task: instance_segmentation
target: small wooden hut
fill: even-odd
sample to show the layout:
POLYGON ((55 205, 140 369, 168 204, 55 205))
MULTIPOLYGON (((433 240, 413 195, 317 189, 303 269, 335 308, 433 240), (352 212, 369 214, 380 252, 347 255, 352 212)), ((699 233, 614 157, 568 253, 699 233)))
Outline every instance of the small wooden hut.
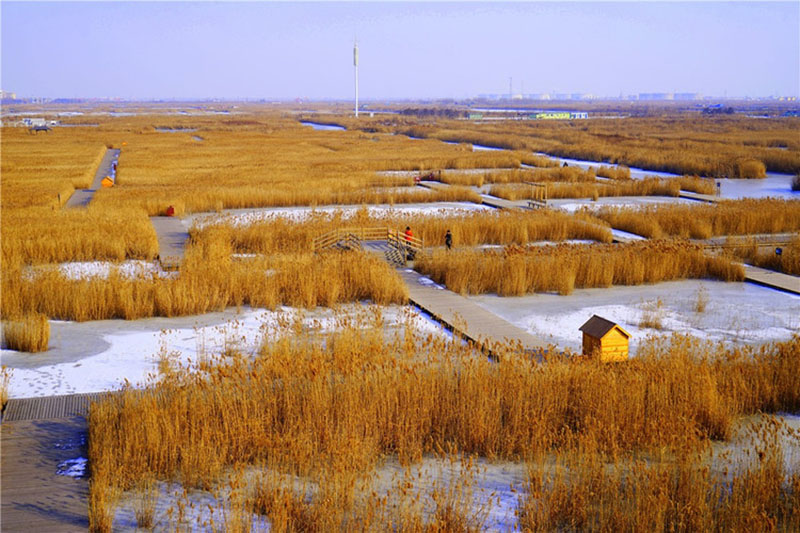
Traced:
POLYGON ((630 334, 617 324, 599 316, 594 315, 578 329, 583 332, 583 355, 598 356, 601 362, 614 362, 627 360, 630 334))
POLYGON ((114 186, 114 180, 109 176, 105 176, 101 181, 101 186, 105 188, 109 188, 114 186))

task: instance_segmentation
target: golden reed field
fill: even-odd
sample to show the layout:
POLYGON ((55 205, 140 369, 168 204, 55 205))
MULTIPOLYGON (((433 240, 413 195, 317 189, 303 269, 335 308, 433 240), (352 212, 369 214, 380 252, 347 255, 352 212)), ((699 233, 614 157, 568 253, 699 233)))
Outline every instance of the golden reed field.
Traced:
POLYGON ((630 530, 791 530, 800 523, 800 472, 784 470, 776 425, 762 427, 758 457, 743 465, 732 459, 730 467, 709 468, 710 439, 728 439, 736 418, 748 413, 796 410, 800 405, 800 339, 756 349, 723 349, 680 336, 656 345, 629 363, 609 366, 566 356, 552 356, 542 365, 530 357, 512 356, 493 362, 458 343, 405 330, 388 338, 379 312, 365 311, 366 316, 323 338, 298 334, 297 326, 287 320, 284 335, 265 346, 253 362, 233 352, 210 357, 193 369, 174 368, 166 358, 159 381, 143 390, 129 389, 93 405, 90 414, 90 518, 93 531, 108 531, 121 491, 133 491, 148 508, 148 489, 158 479, 176 479, 188 488, 213 489, 220 480, 233 491, 225 524, 250 522, 251 513, 264 514, 278 531, 480 531, 482 517, 460 493, 468 490, 476 469, 429 494, 434 508, 420 509, 415 486, 425 489, 425 479, 405 478, 385 494, 372 489, 374 474, 383 462, 396 457, 406 468, 429 453, 469 463, 475 457, 521 461, 528 465, 528 482, 521 495, 520 524, 525 531, 604 530, 612 524, 630 530))
POLYGON ((517 296, 537 292, 557 292, 563 295, 570 294, 576 288, 610 287, 614 285, 634 285, 679 279, 708 278, 730 281, 743 281, 745 269, 725 258, 706 255, 701 246, 675 241, 645 241, 626 244, 615 244, 536 246, 526 248, 510 246, 501 251, 491 250, 481 251, 467 250, 456 252, 439 251, 419 259, 414 268, 454 291, 464 294, 496 293, 500 296, 517 296))
POLYGON ((423 138, 433 138, 453 142, 478 144, 510 150, 525 150, 562 157, 619 164, 651 170, 671 172, 681 175, 739 178, 763 178, 766 171, 796 174, 800 169, 800 143, 796 134, 800 125, 800 119, 796 117, 777 118, 762 120, 739 116, 729 117, 702 117, 687 113, 670 113, 665 111, 664 116, 628 117, 623 120, 549 121, 545 120, 507 121, 476 123, 459 120, 431 119, 403 116, 355 121, 351 118, 331 117, 327 121, 371 131, 391 131, 423 138))
MULTIPOLYGON (((449 201, 482 202, 474 186, 492 185, 492 195, 525 200, 533 183, 546 183, 551 198, 676 194, 677 188, 712 193, 710 177, 761 178, 767 171, 800 172, 797 119, 703 118, 679 115, 562 123, 524 121, 486 124, 396 116, 363 120, 349 131, 332 134, 300 125, 287 109, 269 110, 253 106, 236 115, 175 117, 149 108, 142 116, 70 118, 72 123, 99 124, 30 135, 20 127, 1 130, 2 325, 7 345, 31 352, 48 348, 49 318, 81 321, 200 314, 232 307, 334 307, 347 302, 406 304, 409 292, 395 270, 379 257, 359 252, 311 253, 314 236, 342 227, 410 226, 432 251, 419 255, 414 267, 455 292, 516 295, 695 278, 742 280, 741 259, 797 275, 797 242, 787 246, 781 259, 760 256, 757 246, 736 248, 736 255, 709 256, 685 238, 800 231, 797 201, 755 200, 570 214, 549 210, 376 216, 367 205, 449 201), (148 217, 164 214, 169 205, 180 215, 209 212, 210 218, 191 230, 186 256, 176 274, 130 277, 114 268, 108 277, 71 279, 57 268, 60 262, 154 260, 159 246, 148 217), (353 214, 316 212, 299 222, 275 217, 243 224, 216 214, 236 207, 365 205, 353 214), (71 191, 88 186, 107 146, 122 148, 116 186, 98 191, 87 210, 62 209, 71 191), (631 181, 628 167, 563 168, 536 152, 679 173, 681 179, 631 181), (663 240, 612 246, 611 227, 663 240), (436 178, 452 187, 432 191, 414 187, 414 176, 442 170, 436 178), (444 144, 440 140, 498 146, 509 150, 473 152, 467 144, 444 144), (529 245, 535 241, 594 240, 592 244, 529 245), (455 250, 442 250, 446 230, 452 231, 455 250)), ((125 389, 93 405, 89 414, 90 530, 107 532, 123 499, 134 495, 138 525, 152 530, 163 482, 179 482, 185 493, 169 511, 169 528, 248 532, 253 513, 268 518, 274 531, 479 531, 486 525, 489 503, 476 506, 472 498, 481 464, 512 460, 527 470, 514 519, 523 531, 795 531, 800 528, 800 473, 783 462, 783 442, 800 437, 768 415, 800 410, 800 337, 755 348, 730 348, 683 337, 642 343, 636 358, 610 366, 554 350, 540 359, 510 347, 495 361, 470 346, 405 327, 391 334, 378 309, 367 308, 362 316, 340 323, 334 333, 314 334, 287 318, 281 334, 251 359, 239 353, 203 354, 194 366, 182 367, 164 349, 152 382, 125 389), (752 455, 717 458, 714 447, 733 437, 744 416, 762 420, 753 433, 752 455), (207 489, 225 503, 210 525, 187 523, 193 489, 207 489), (462 475, 437 483, 414 476, 412 466, 432 456, 459 467, 462 475), (377 488, 380 468, 395 461, 403 473, 388 487, 377 488)), ((321 118, 354 127, 349 118, 321 118)))

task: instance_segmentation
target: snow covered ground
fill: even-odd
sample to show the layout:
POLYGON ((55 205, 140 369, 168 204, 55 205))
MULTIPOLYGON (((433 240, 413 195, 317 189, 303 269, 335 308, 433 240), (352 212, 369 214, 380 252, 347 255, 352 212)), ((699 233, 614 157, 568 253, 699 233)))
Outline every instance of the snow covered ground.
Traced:
MULTIPOLYGON (((731 199, 775 197, 789 199, 800 199, 800 192, 792 191, 791 187, 792 175, 773 172, 768 172, 765 179, 719 179, 721 197, 731 199)), ((546 154, 538 153, 538 154, 558 161, 561 166, 565 162, 570 166, 576 166, 583 169, 587 169, 592 167, 607 166, 616 167, 617 165, 599 162, 566 158, 553 157, 546 154)), ((662 172, 631 167, 631 179, 642 179, 646 177, 658 177, 665 178, 678 177, 676 173, 662 172)))
POLYGON ((789 340, 793 334, 800 332, 800 296, 794 295, 748 283, 730 283, 706 280, 685 280, 630 287, 619 287, 575 290, 571 295, 541 294, 519 297, 499 297, 495 295, 470 296, 472 301, 536 336, 562 347, 580 351, 582 346, 582 335, 578 328, 594 314, 618 323, 631 334, 630 351, 634 356, 641 342, 650 335, 665 336, 675 333, 690 334, 702 339, 733 344, 758 344, 768 342, 789 340), (660 330, 640 326, 644 317, 663 324, 660 330), (706 300, 705 311, 696 311, 698 300, 706 300))
MULTIPOLYGON (((140 384, 157 375, 160 361, 185 364, 230 349, 251 355, 256 353, 263 342, 280 334, 279 318, 298 316, 299 310, 284 307, 278 311, 244 308, 239 313, 234 309, 205 315, 171 318, 161 317, 131 321, 109 320, 79 323, 75 322, 51 321, 49 351, 35 354, 23 353, 4 349, 0 351, 1 363, 11 370, 9 392, 10 398, 22 398, 106 391, 119 388, 126 380, 133 384, 140 384)), ((400 327, 409 320, 411 325, 424 334, 431 333, 452 336, 426 315, 411 307, 389 306, 381 308, 387 330, 400 327)), ((302 315, 305 327, 327 332, 336 328, 337 319, 364 312, 364 305, 352 304, 337 310, 321 309, 306 312, 302 315)))
POLYGON ((725 179, 717 180, 720 184, 721 197, 731 199, 775 197, 779 198, 800 200, 800 191, 792 191, 791 188, 792 175, 773 173, 770 172, 765 179, 747 179, 741 180, 725 179))
MULTIPOLYGON (((520 497, 524 495, 525 464, 502 461, 490 462, 483 459, 474 460, 470 467, 463 461, 426 456, 420 461, 404 469, 394 458, 388 459, 372 473, 366 486, 378 496, 387 496, 389 505, 412 510, 431 518, 436 504, 430 496, 435 489, 445 493, 451 484, 465 489, 456 501, 483 518, 484 531, 512 531, 518 521, 515 512, 518 507, 520 497)), ((208 529, 212 519, 219 530, 224 515, 230 512, 232 497, 225 479, 210 491, 191 489, 185 491, 181 484, 158 482, 157 487, 158 500, 155 506, 155 522, 157 530, 167 530, 169 525, 175 525, 179 507, 183 507, 184 525, 198 529, 208 529)), ((122 495, 116 508, 113 529, 121 532, 136 531, 135 508, 142 498, 141 493, 130 491, 122 495)), ((255 531, 269 531, 269 519, 255 514, 246 514, 255 531)), ((319 488, 313 481, 296 477, 286 481, 297 488, 304 487, 308 493, 315 493, 319 488)), ((253 468, 244 474, 245 492, 253 488, 258 479, 259 469, 253 468)))
MULTIPOLYGON (((415 511, 431 518, 436 505, 431 496, 433 491, 447 492, 448 487, 462 487, 464 492, 452 491, 460 508, 481 518, 483 531, 513 531, 518 525, 517 509, 526 492, 527 466, 521 462, 475 460, 470 464, 464 461, 425 456, 422 460, 404 468, 393 458, 388 458, 372 474, 360 493, 374 492, 377 496, 387 495, 389 505, 415 511)), ((250 522, 253 531, 269 531, 269 518, 233 508, 229 480, 222 478, 212 491, 188 489, 177 483, 157 482, 155 487, 154 520, 156 530, 175 529, 178 516, 183 516, 183 525, 195 530, 210 530, 211 521, 221 530, 226 515, 234 513, 250 522)), ((710 465, 713 472, 729 479, 746 471, 756 458, 755 450, 762 446, 767 433, 760 429, 764 424, 774 429, 783 453, 784 466, 787 472, 796 472, 800 461, 800 416, 783 413, 776 415, 755 415, 742 418, 736 422, 730 441, 711 443, 710 465)), ((137 531, 135 509, 142 504, 143 494, 136 491, 129 491, 122 494, 116 505, 113 529, 120 532, 137 531)), ((256 467, 244 472, 243 487, 239 499, 254 488, 261 473, 256 467)), ((319 487, 312 479, 287 478, 284 484, 305 489, 307 494, 315 493, 319 487)), ((78 457, 69 466, 73 475, 79 474, 86 460, 78 457)), ((554 468, 553 460, 546 460, 543 467, 548 470, 554 468)), ((266 478, 276 479, 274 474, 266 478)))
POLYGON ((573 213, 581 209, 587 209, 591 211, 596 211, 602 208, 608 207, 629 208, 639 208, 667 204, 671 205, 680 204, 697 204, 697 201, 679 198, 660 196, 622 196, 620 197, 601 197, 596 200, 587 199, 549 199, 547 203, 548 207, 573 213))
MULTIPOLYGON (((237 225, 244 225, 276 218, 284 218, 299 222, 307 219, 314 213, 331 213, 341 212, 345 218, 353 216, 364 207, 360 205, 347 206, 301 207, 277 208, 242 209, 224 210, 219 213, 199 213, 188 215, 181 221, 187 229, 193 226, 202 227, 210 223, 222 220, 237 225)), ((394 205, 382 204, 366 206, 367 211, 371 217, 377 218, 421 215, 446 217, 459 215, 471 212, 492 209, 486 206, 467 202, 433 202, 421 204, 398 204, 394 205)))
POLYGON ((39 265, 27 268, 26 275, 33 277, 48 270, 56 269, 67 278, 73 280, 96 278, 107 279, 113 270, 122 277, 130 279, 158 277, 160 278, 175 277, 178 272, 167 272, 162 269, 160 263, 156 261, 152 262, 139 260, 128 260, 118 263, 103 261, 79 262, 62 263, 58 265, 39 265))

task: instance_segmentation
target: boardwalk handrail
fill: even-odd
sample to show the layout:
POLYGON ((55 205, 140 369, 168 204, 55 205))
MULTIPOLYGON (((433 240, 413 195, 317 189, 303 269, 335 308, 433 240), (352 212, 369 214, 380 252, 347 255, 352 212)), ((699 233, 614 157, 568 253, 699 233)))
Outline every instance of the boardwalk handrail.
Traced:
POLYGON ((387 243, 393 248, 399 251, 404 251, 413 250, 414 253, 422 252, 424 248, 424 240, 418 237, 406 235, 405 233, 398 230, 390 230, 388 232, 387 243))
POLYGON ((420 253, 424 248, 424 239, 412 236, 406 236, 403 232, 386 227, 351 227, 347 228, 337 228, 314 238, 312 245, 315 253, 341 244, 349 248, 361 248, 361 243, 365 241, 385 241, 394 249, 412 250, 420 253))
POLYGON ((528 202, 528 208, 547 207, 548 197, 548 185, 544 183, 525 181, 525 183, 531 186, 531 197, 528 202))

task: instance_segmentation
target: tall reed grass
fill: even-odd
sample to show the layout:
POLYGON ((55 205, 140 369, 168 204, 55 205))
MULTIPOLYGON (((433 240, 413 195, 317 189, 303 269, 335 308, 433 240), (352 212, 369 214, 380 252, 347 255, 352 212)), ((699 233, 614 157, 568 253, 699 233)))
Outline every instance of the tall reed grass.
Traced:
MULTIPOLYGON (((146 389, 126 389, 91 406, 89 416, 90 522, 105 524, 106 504, 116 491, 130 489, 148 477, 179 480, 187 487, 212 487, 226 469, 258 464, 284 476, 302 476, 320 487, 322 497, 297 497, 283 483, 270 483, 255 492, 256 508, 281 524, 351 529, 354 522, 324 522, 332 517, 362 518, 355 495, 358 478, 371 472, 382 457, 391 456, 413 463, 428 453, 445 451, 521 460, 553 453, 584 452, 593 466, 605 456, 613 460, 632 452, 673 448, 699 452, 710 438, 728 438, 735 416, 760 411, 800 409, 800 339, 755 349, 726 350, 680 336, 650 346, 635 361, 609 366, 553 355, 542 366, 527 358, 509 357, 494 364, 463 345, 406 331, 387 338, 379 314, 322 338, 297 336, 295 326, 286 322, 286 333, 265 346, 254 362, 232 354, 185 372, 166 375, 146 389)), ((615 471, 630 479, 642 471, 620 462, 607 481, 584 487, 561 478, 543 487, 532 468, 529 497, 523 505, 522 525, 533 525, 541 510, 565 501, 558 494, 596 494, 607 510, 622 509, 610 500, 621 495, 615 471)), ((668 491, 670 505, 690 507, 708 500, 705 492, 668 491)), ((378 516, 397 501, 375 494, 367 506, 378 516)), ((579 464, 570 464, 570 480, 581 481, 589 471, 579 464)), ((430 523, 442 525, 459 516, 447 513, 446 504, 430 523)), ((730 514, 730 526, 746 524, 751 516, 730 514)), ((662 495, 641 511, 661 510, 662 495)), ((686 473, 702 467, 702 462, 688 461, 686 473)), ((753 472, 773 475, 765 463, 753 472)), ((746 499, 728 508, 743 511, 746 499)), ((762 495, 773 506, 781 497, 762 495)), ((547 513, 551 520, 572 515, 547 513)), ((576 510, 590 502, 573 501, 576 510)), ((622 519, 644 520, 634 513, 622 519)), ((643 495, 653 486, 642 484, 643 495)))
MULTIPOLYGON (((407 119, 401 124, 383 126, 386 130, 460 143, 472 143, 520 151, 530 151, 562 157, 617 164, 679 174, 735 178, 763 178, 765 170, 795 174, 800 168, 800 148, 793 138, 797 120, 792 118, 767 121, 745 117, 711 118, 673 115, 665 117, 630 117, 622 121, 581 121, 579 128, 576 123, 553 121, 504 121, 500 123, 470 123, 442 120, 420 127, 412 125, 407 119), (776 144, 787 148, 779 151, 772 146, 776 144)), ((371 127, 357 122, 353 127, 371 127)))
POLYGON ((708 467, 714 460, 709 454, 679 446, 648 457, 632 457, 614 461, 588 449, 558 453, 555 458, 543 457, 529 463, 528 488, 520 507, 520 526, 523 531, 537 532, 569 530, 595 531, 791 531, 800 527, 799 502, 795 493, 800 483, 800 471, 785 468, 779 426, 773 422, 763 422, 750 444, 759 450, 752 461, 742 457, 730 459, 732 473, 727 475, 708 467))
POLYGON ((693 278, 713 278, 729 281, 740 281, 744 279, 743 268, 723 258, 706 256, 701 247, 682 242, 661 241, 657 242, 639 242, 623 245, 563 245, 530 247, 525 249, 511 246, 502 251, 460 251, 456 253, 435 252, 416 261, 414 268, 456 292, 463 294, 495 293, 501 296, 517 296, 537 292, 556 292, 569 295, 575 288, 608 287, 615 285, 636 285, 669 280, 693 278))
POLYGON ((329 213, 315 212, 302 222, 276 217, 243 225, 233 225, 225 218, 211 219, 202 227, 191 230, 192 239, 199 242, 220 239, 229 243, 234 252, 267 254, 280 253, 303 253, 312 249, 314 238, 333 230, 351 227, 387 227, 396 229, 411 226, 415 236, 422 238, 426 246, 443 246, 446 232, 450 229, 456 246, 474 246, 484 244, 524 244, 542 240, 559 241, 569 239, 583 239, 612 242, 611 232, 602 223, 581 215, 573 216, 557 211, 543 210, 532 212, 490 211, 468 212, 451 215, 446 212, 412 215, 370 215, 366 209, 359 209, 353 216, 347 217, 343 211, 329 213))
POLYGON ((69 279, 56 270, 47 270, 32 276, 4 276, 2 309, 5 316, 34 312, 56 319, 82 321, 118 318, 129 320, 154 316, 181 316, 222 310, 230 306, 248 305, 273 309, 280 305, 303 307, 326 306, 369 299, 377 303, 401 303, 407 300, 407 289, 399 277, 386 262, 369 254, 332 252, 316 256, 312 253, 275 255, 243 261, 232 260, 229 242, 214 241, 209 243, 196 243, 188 251, 177 277, 164 279, 157 277, 131 279, 113 271, 107 278, 69 279))
POLYGON ((9 398, 9 386, 12 373, 12 370, 4 365, 0 368, 0 414, 4 411, 9 398))
POLYGON ((7 318, 2 321, 3 344, 5 348, 12 350, 31 353, 47 351, 49 343, 50 331, 50 326, 46 316, 40 313, 30 313, 13 318, 7 318))
POLYGON ((614 208, 605 208, 597 212, 596 216, 616 228, 650 238, 662 238, 668 236, 702 239, 723 235, 745 235, 750 234, 792 232, 800 231, 800 202, 792 200, 768 199, 747 199, 726 201, 714 205, 670 205, 647 207, 640 209, 614 208))
POLYGON ((733 257, 755 266, 772 270, 795 276, 800 276, 800 235, 796 235, 787 246, 781 246, 781 255, 777 254, 775 248, 771 247, 764 251, 753 238, 742 238, 743 242, 733 242, 730 252, 733 257))

